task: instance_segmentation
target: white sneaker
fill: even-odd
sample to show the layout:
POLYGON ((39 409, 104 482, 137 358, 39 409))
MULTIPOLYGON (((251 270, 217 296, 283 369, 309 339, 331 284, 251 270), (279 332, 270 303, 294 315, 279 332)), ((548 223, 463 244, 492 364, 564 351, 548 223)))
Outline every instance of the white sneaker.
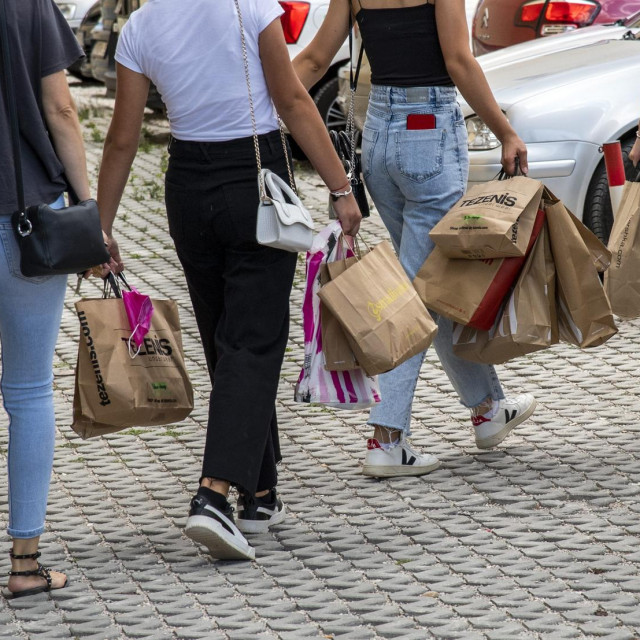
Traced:
POLYGON ((533 395, 529 394, 522 394, 510 399, 503 399, 498 402, 497 409, 494 402, 493 418, 489 418, 485 415, 472 416, 472 422, 474 426, 476 446, 481 449, 486 449, 494 447, 504 440, 511 431, 515 427, 532 415, 537 403, 533 395))
POLYGON ((405 436, 401 436, 391 449, 385 450, 376 439, 372 438, 367 440, 367 452, 362 471, 363 475, 374 477, 412 476, 418 476, 426 474, 438 468, 440 464, 439 460, 434 456, 429 454, 421 454, 412 449, 406 441, 405 436))

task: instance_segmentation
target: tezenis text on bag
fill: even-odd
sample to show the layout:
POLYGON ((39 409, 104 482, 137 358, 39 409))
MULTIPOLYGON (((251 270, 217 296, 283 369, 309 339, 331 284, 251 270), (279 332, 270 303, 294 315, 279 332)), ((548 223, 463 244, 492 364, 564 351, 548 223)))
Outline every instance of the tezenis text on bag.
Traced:
POLYGON ((465 200, 461 200, 458 206, 461 207, 470 206, 487 203, 494 203, 509 207, 515 206, 517 202, 517 197, 508 193, 485 195, 465 200))
MULTIPOLYGON (((173 349, 169 339, 165 338, 149 337, 145 337, 143 341, 143 345, 137 355, 144 356, 161 356, 169 358, 173 355, 173 349)), ((128 346, 129 338, 127 337, 122 337, 121 340, 128 346)))
POLYGON ((80 321, 81 330, 89 351, 89 356, 95 377, 97 391, 100 398, 100 405, 104 407, 111 404, 101 372, 100 367, 91 332, 85 313, 82 311, 78 311, 78 317, 80 321))

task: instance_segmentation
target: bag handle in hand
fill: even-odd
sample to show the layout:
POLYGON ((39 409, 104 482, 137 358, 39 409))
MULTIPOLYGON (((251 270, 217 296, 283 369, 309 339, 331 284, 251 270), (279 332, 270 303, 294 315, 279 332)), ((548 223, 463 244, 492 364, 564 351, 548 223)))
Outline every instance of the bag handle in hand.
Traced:
POLYGON ((515 171, 513 175, 506 174, 504 167, 503 167, 494 179, 501 180, 506 180, 518 175, 524 175, 520 169, 519 158, 517 155, 515 158, 515 171))
MULTIPOLYGON (((253 139, 258 171, 258 179, 261 202, 269 201, 265 190, 264 177, 262 167, 256 119, 251 87, 248 57, 245 34, 239 0, 234 0, 240 28, 241 44, 244 68, 249 100, 249 105, 253 134, 253 139)), ((286 162, 290 184, 293 191, 296 191, 295 183, 287 149, 284 131, 283 124, 279 116, 277 116, 282 144, 286 162)))
POLYGON ((104 279, 103 292, 103 298, 107 298, 111 297, 111 292, 115 298, 122 298, 122 291, 123 285, 126 290, 131 291, 132 289, 125 277, 123 272, 121 272, 116 275, 111 272, 110 271, 104 279))

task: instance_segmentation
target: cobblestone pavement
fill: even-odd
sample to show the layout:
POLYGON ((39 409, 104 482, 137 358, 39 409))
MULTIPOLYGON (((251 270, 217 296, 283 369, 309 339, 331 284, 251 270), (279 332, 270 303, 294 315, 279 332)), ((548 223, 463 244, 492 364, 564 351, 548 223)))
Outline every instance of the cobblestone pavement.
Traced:
MULTIPOLYGON (((46 534, 42 544, 45 561, 68 572, 71 582, 65 590, 16 601, 0 600, 0 638, 107 640, 116 638, 238 640, 326 638, 360 640, 441 638, 472 640, 600 638, 623 640, 640 639, 640 416, 638 346, 640 323, 627 322, 607 345, 587 352, 562 345, 498 368, 507 391, 533 391, 539 399, 538 412, 499 448, 485 453, 475 448, 468 414, 457 402, 433 352, 429 352, 416 393, 413 443, 440 457, 443 466, 429 476, 378 481, 359 475, 365 447, 365 414, 296 404, 291 396, 304 354, 299 311, 303 292, 302 260, 291 301, 293 324, 280 387, 279 406, 284 457, 280 487, 289 515, 272 533, 251 537, 258 555, 255 563, 216 562, 183 534, 189 500, 197 485, 204 438, 209 383, 185 284, 167 232, 162 202, 161 168, 166 162, 167 125, 163 119, 149 114, 116 231, 133 285, 154 296, 176 298, 180 307, 187 362, 196 391, 196 407, 189 419, 177 425, 132 430, 84 442, 69 429, 78 331, 72 303, 77 299, 70 282, 55 365, 58 436, 46 534)), ((74 87, 85 129, 92 179, 96 178, 104 133, 113 107, 100 86, 74 87)), ((325 219, 326 193, 309 167, 301 164, 297 171, 303 196, 321 224, 325 219)), ((363 224, 365 239, 375 242, 386 235, 376 215, 363 224)), ((0 510, 6 520, 6 472, 1 471, 0 510)), ((99 297, 98 283, 84 282, 82 296, 99 297)), ((0 447, 6 464, 6 429, 2 429, 0 447)))

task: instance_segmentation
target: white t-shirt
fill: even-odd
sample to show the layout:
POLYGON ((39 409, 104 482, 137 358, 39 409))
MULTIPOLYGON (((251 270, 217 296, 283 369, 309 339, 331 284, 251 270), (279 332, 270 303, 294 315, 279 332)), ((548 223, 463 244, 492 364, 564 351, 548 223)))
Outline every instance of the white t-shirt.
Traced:
MULTIPOLYGON (((172 135, 179 140, 204 141, 224 141, 253 135, 238 20, 234 0, 148 0, 142 7, 131 14, 119 37, 115 58, 118 63, 149 78, 156 86, 166 106, 172 135)), ((252 93, 258 133, 265 133, 279 128, 259 57, 258 37, 263 30, 284 12, 276 0, 239 0, 246 40, 252 93)))

